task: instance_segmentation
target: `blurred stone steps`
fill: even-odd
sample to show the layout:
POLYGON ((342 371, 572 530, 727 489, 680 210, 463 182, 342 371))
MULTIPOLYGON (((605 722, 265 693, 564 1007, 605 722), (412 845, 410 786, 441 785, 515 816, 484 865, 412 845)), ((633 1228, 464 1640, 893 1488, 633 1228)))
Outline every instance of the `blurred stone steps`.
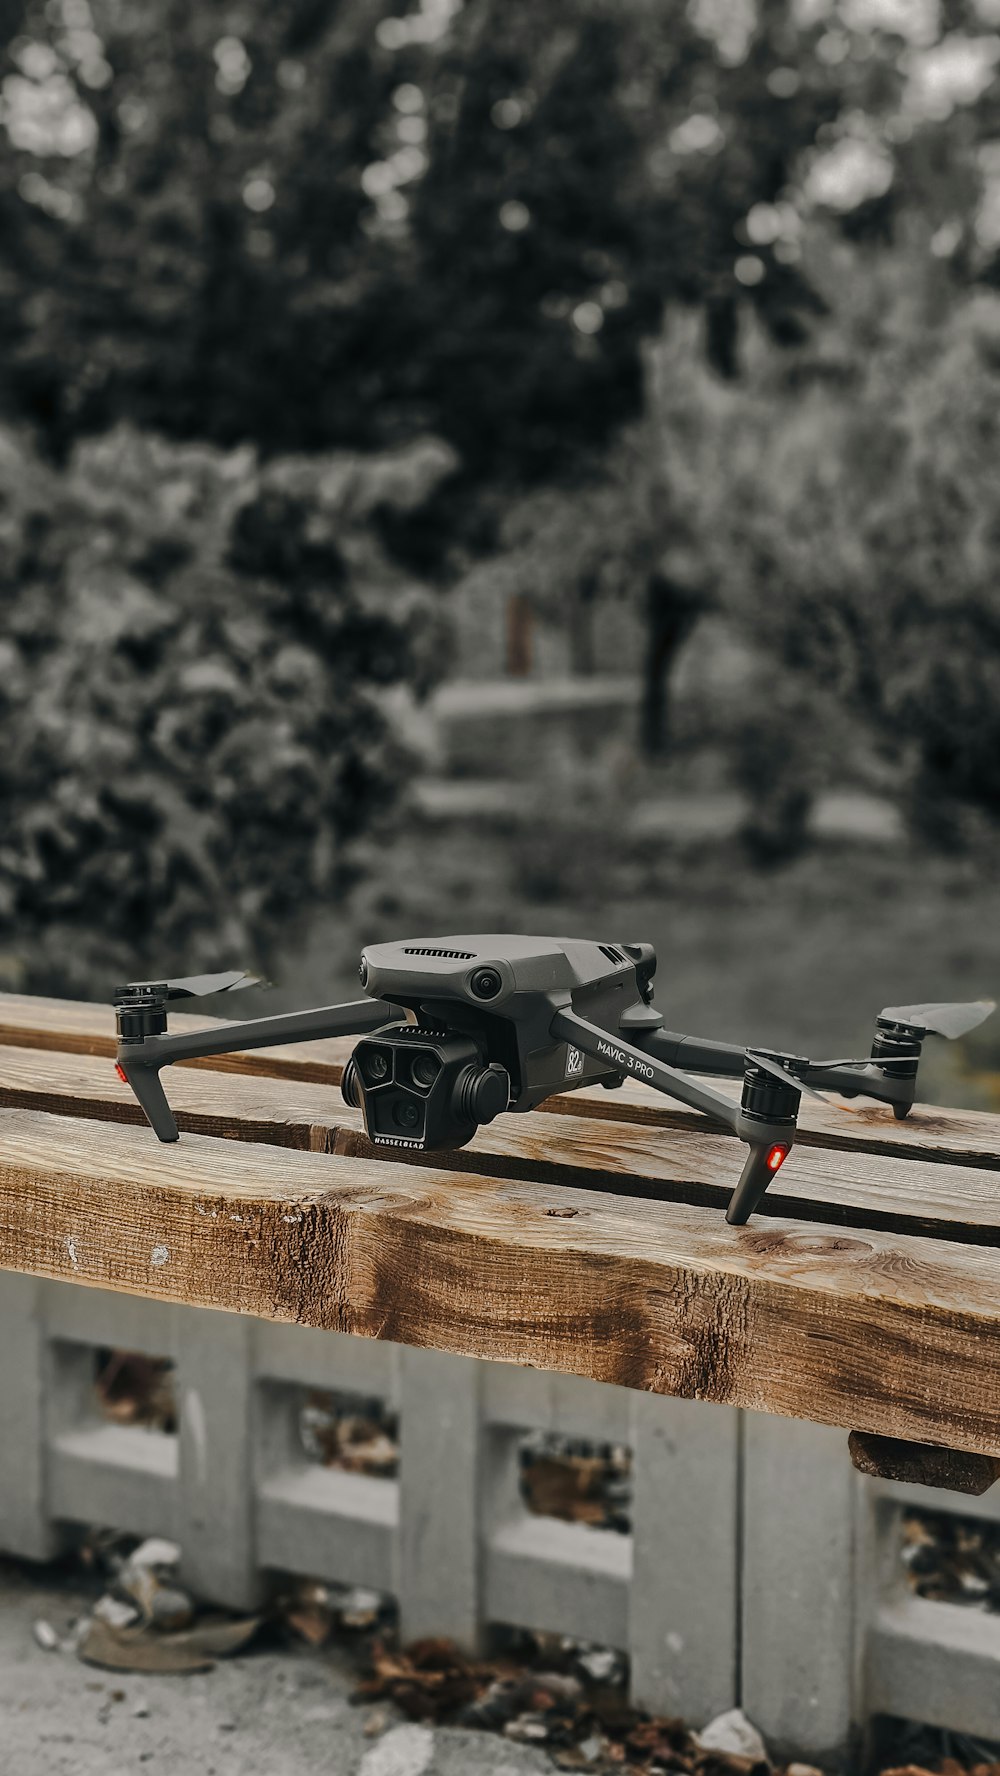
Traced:
MULTIPOLYGON (((533 786, 507 778, 425 776, 414 787, 415 803, 424 818, 443 824, 460 821, 467 824, 508 825, 537 820, 541 795, 533 786)), ((635 840, 655 842, 729 838, 739 832, 747 817, 750 802, 739 791, 717 791, 702 794, 671 792, 637 801, 626 816, 626 833, 635 840)), ((891 800, 858 790, 827 791, 816 798, 808 825, 816 838, 893 845, 903 841, 905 829, 899 809, 891 800)))
POLYGON ((588 676, 535 679, 455 680, 440 687, 426 709, 434 735, 435 776, 487 780, 500 772, 505 779, 535 779, 545 765, 597 759, 611 751, 625 753, 636 746, 641 685, 635 676, 601 674, 588 676))

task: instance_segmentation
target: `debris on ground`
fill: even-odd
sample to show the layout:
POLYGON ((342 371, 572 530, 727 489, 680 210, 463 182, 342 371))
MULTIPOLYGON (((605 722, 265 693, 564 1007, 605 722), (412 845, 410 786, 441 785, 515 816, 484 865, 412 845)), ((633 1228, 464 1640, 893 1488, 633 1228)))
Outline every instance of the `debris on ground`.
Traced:
POLYGON ((378 1627, 389 1628, 394 1617, 393 1605, 383 1594, 361 1586, 342 1586, 301 1579, 277 1594, 273 1602, 273 1613, 294 1635, 315 1647, 325 1645, 339 1630, 354 1634, 370 1632, 378 1627))
POLYGON ((160 1537, 136 1539, 99 1533, 88 1540, 80 1551, 81 1564, 99 1572, 106 1587, 87 1614, 76 1621, 67 1640, 61 1640, 49 1623, 35 1623, 34 1638, 48 1650, 72 1650, 83 1663, 121 1672, 183 1673, 210 1670, 217 1659, 244 1650, 262 1625, 262 1616, 235 1617, 230 1613, 204 1610, 175 1579, 181 1551, 176 1543, 160 1537))
POLYGON ((933 1728, 902 1720, 883 1717, 876 1724, 876 1742, 873 1766, 881 1776, 1000 1776, 1000 1747, 984 1742, 969 1734, 953 1730, 933 1728))
POLYGON ((772 1767, 759 1735, 743 1714, 736 1723, 715 1722, 705 1744, 679 1720, 651 1718, 628 1704, 623 1687, 624 1663, 597 1666, 619 1680, 614 1686, 592 1678, 584 1661, 605 1649, 587 1649, 555 1636, 535 1636, 536 1658, 531 1664, 510 1655, 476 1660, 462 1654, 447 1640, 427 1639, 400 1649, 376 1639, 370 1649, 370 1669, 356 1691, 356 1700, 391 1702, 413 1721, 476 1727, 549 1750, 558 1769, 634 1773, 655 1776, 660 1772, 690 1772, 692 1776, 771 1776, 772 1767))
MULTIPOLYGON (((299 1579, 274 1592, 265 1611, 248 1617, 208 1609, 178 1583, 179 1548, 163 1538, 132 1538, 100 1532, 88 1537, 77 1558, 104 1584, 102 1592, 64 1638, 44 1617, 32 1622, 32 1636, 45 1653, 73 1653, 85 1663, 116 1672, 178 1674, 205 1672, 220 1658, 243 1652, 256 1640, 294 1638, 321 1653, 353 1646, 360 1676, 352 1700, 364 1707, 363 1734, 381 1746, 398 1731, 401 1714, 412 1732, 438 1726, 477 1729, 546 1752, 555 1769, 599 1776, 822 1776, 804 1761, 774 1765, 756 1724, 735 1707, 695 1731, 678 1718, 650 1716, 628 1703, 628 1661, 621 1652, 556 1635, 515 1630, 498 1631, 497 1652, 476 1659, 441 1637, 399 1646, 392 1603, 385 1595, 366 1589, 299 1579)), ((883 1776, 1000 1776, 1000 1754, 970 1738, 891 1722, 881 1755, 871 1767, 883 1776)), ((940 1583, 941 1545, 920 1528, 906 1542, 926 1564, 917 1579, 940 1583)), ((956 1538, 950 1557, 980 1556, 982 1550, 956 1538)))
POLYGON ((210 1670, 217 1659, 244 1650, 261 1626, 261 1617, 232 1618, 217 1614, 205 1616, 192 1627, 177 1631, 162 1631, 149 1624, 117 1628, 95 1615, 85 1620, 76 1643, 77 1656, 84 1662, 105 1669, 130 1672, 185 1673, 210 1670))

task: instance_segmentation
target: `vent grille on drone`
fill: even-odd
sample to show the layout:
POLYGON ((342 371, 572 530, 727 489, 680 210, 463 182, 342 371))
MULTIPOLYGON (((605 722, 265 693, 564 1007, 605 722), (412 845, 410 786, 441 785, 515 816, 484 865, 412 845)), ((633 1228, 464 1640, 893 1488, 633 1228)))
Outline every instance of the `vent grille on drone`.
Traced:
POLYGON ((620 965, 625 962, 625 957, 616 949, 612 945, 600 944, 599 948, 604 956, 616 965, 620 965))
POLYGON ((423 946, 404 946, 403 954, 416 955, 445 959, 466 960, 475 959, 477 953, 423 946))

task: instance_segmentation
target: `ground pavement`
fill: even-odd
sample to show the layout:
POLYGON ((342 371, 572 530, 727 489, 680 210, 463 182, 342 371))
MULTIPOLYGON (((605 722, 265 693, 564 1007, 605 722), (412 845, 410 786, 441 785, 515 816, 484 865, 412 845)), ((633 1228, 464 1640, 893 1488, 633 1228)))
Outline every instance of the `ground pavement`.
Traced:
POLYGON ((24 1570, 0 1565, 0 1776, 352 1776, 543 1776, 552 1776, 552 1764, 541 1752, 479 1732, 408 1724, 392 1708, 351 1706, 348 1699, 356 1678, 345 1657, 305 1650, 271 1651, 221 1661, 209 1673, 181 1676, 119 1674, 86 1666, 69 1651, 44 1651, 36 1641, 32 1625, 46 1620, 61 1637, 95 1599, 72 1585, 36 1584, 24 1570))

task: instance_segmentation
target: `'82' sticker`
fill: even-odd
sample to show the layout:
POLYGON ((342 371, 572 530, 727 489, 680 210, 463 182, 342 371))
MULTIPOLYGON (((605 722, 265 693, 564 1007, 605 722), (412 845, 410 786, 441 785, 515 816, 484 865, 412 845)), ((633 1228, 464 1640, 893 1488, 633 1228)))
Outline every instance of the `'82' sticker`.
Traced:
POLYGON ((584 1066, 584 1054, 574 1046, 568 1046, 567 1051, 565 1072, 567 1078, 582 1074, 584 1066))

